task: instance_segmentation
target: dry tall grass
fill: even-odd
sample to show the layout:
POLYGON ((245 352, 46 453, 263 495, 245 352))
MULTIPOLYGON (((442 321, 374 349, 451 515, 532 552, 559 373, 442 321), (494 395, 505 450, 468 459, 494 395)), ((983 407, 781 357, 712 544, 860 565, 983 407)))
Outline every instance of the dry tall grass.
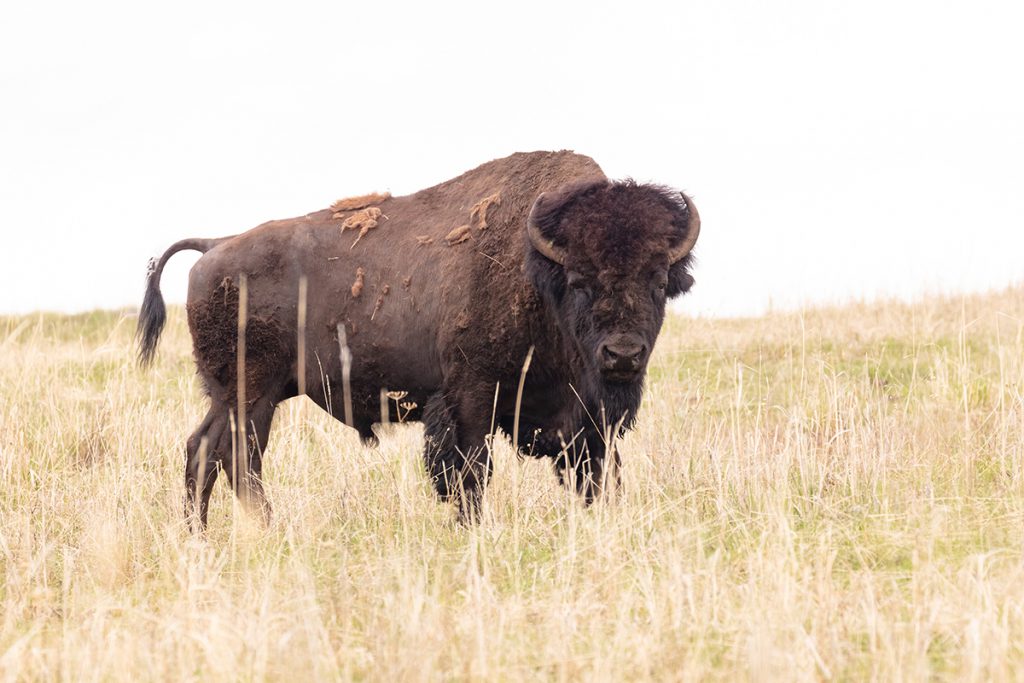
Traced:
POLYGON ((639 427, 624 442, 624 491, 587 511, 558 486, 547 464, 520 460, 500 445, 483 524, 464 529, 432 494, 420 461, 420 428, 397 427, 373 450, 306 401, 292 401, 278 412, 264 472, 276 515, 266 531, 245 517, 219 483, 206 539, 190 537, 182 524, 183 441, 204 411, 180 309, 174 312, 155 367, 145 374, 134 366, 131 318, 109 314, 0 318, 0 678, 85 680, 314 679, 434 680, 440 678, 517 680, 754 679, 916 679, 934 675, 972 680, 1018 678, 1024 670, 1024 472, 1024 290, 972 298, 852 307, 735 321, 671 319, 658 344, 639 427))

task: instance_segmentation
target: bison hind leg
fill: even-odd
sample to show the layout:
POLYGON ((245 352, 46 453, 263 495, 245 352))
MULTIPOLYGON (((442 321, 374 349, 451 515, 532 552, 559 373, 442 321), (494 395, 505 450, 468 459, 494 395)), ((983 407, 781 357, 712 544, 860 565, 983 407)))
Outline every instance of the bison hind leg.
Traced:
POLYGON ((222 439, 226 432, 230 438, 228 423, 228 412, 226 408, 214 403, 201 423, 186 442, 185 479, 186 494, 185 505, 185 519, 193 531, 205 530, 207 523, 209 500, 218 475, 224 450, 222 439))
POLYGON ((225 473, 237 497, 247 511, 266 523, 270 521, 271 507, 266 497, 262 482, 262 457, 268 442, 270 429, 276 406, 268 397, 261 397, 252 403, 246 422, 245 438, 246 442, 245 456, 247 461, 243 464, 235 462, 233 458, 226 461, 225 473))
POLYGON ((246 460, 241 462, 235 457, 238 436, 234 413, 226 402, 214 400, 206 417, 188 440, 186 446, 185 478, 186 490, 185 515, 192 531, 203 531, 207 525, 210 496, 219 474, 223 472, 236 495, 247 511, 265 522, 269 522, 271 509, 262 485, 262 456, 268 440, 271 423, 276 406, 268 397, 262 397, 252 402, 246 421, 246 460))

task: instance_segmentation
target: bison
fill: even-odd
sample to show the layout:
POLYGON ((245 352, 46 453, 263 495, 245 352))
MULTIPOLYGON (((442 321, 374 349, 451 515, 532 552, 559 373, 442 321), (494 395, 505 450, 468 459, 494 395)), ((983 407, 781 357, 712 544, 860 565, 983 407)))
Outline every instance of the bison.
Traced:
POLYGON ((408 196, 370 195, 338 201, 333 207, 296 218, 268 222, 234 237, 180 240, 150 264, 138 325, 141 364, 151 362, 166 316, 159 284, 162 268, 174 253, 191 248, 204 253, 190 272, 186 310, 197 369, 210 400, 209 412, 186 442, 186 515, 205 529, 210 492, 222 471, 240 500, 256 513, 270 514, 261 482, 261 464, 276 407, 284 400, 304 393, 324 410, 358 430, 364 441, 374 441, 373 423, 385 420, 423 421, 425 428, 424 461, 439 497, 456 502, 463 519, 475 517, 492 468, 488 439, 498 426, 528 455, 551 458, 561 480, 592 502, 620 463, 614 440, 633 425, 640 403, 647 364, 665 315, 666 301, 692 287, 691 254, 701 226, 696 208, 685 194, 659 185, 609 180, 591 158, 565 151, 521 153, 487 163, 456 178, 408 196))

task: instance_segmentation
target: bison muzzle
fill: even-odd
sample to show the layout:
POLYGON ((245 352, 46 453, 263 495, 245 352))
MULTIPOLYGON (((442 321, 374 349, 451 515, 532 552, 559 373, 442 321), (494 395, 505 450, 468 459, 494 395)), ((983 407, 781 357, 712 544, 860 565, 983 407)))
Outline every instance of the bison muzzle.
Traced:
POLYGON ((691 200, 664 186, 608 180, 592 159, 568 152, 535 152, 495 160, 450 181, 408 196, 365 195, 298 218, 269 222, 231 238, 182 240, 151 264, 138 327, 141 363, 151 362, 166 315, 158 284, 164 264, 176 252, 187 248, 205 253, 191 270, 186 308, 197 368, 212 405, 186 445, 186 515, 205 528, 210 491, 222 472, 242 502, 259 514, 269 515, 260 469, 275 409, 282 401, 303 393, 332 415, 356 428, 364 441, 374 441, 373 424, 386 419, 424 422, 426 467, 440 497, 455 501, 464 519, 476 516, 492 468, 488 437, 496 425, 527 455, 551 458, 561 480, 592 502, 620 463, 615 440, 634 424, 647 366, 670 299, 687 291, 694 281, 688 272, 701 221, 691 200))

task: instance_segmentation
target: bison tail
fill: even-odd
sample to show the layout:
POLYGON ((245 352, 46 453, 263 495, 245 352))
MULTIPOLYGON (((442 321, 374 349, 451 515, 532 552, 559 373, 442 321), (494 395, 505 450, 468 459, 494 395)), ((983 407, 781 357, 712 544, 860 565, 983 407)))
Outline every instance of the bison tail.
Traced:
POLYGON ((139 362, 144 368, 152 362, 160 336, 166 321, 166 310, 163 298, 159 288, 160 278, 165 264, 173 254, 183 250, 194 250, 205 253, 221 242, 231 238, 230 237, 215 239, 187 239, 179 241, 166 250, 160 258, 150 260, 147 274, 145 294, 139 313, 136 335, 139 345, 139 362))

